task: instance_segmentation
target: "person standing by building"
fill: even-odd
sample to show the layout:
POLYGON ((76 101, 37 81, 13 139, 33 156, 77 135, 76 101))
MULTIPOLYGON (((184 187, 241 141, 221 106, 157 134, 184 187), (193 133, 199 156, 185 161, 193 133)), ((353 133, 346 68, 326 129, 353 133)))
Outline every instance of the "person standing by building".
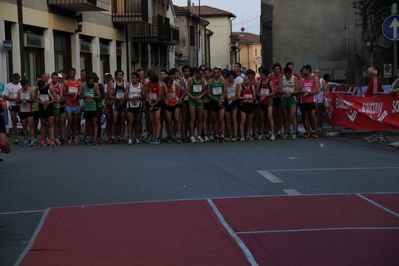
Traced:
POLYGON ((234 71, 236 74, 236 79, 235 81, 239 84, 237 85, 241 85, 243 83, 244 75, 241 71, 242 71, 242 65, 238 62, 234 64, 234 71))
MULTIPOLYGON (((370 80, 367 89, 364 94, 365 97, 371 97, 378 94, 379 92, 383 92, 382 84, 378 76, 378 71, 375 67, 371 67, 367 69, 367 75, 370 80)), ((378 131, 379 132, 373 131, 372 135, 371 136, 366 138, 367 141, 373 143, 380 143, 384 141, 384 136, 383 138, 382 132, 378 131)))
POLYGON ((140 144, 141 133, 141 129, 143 106, 143 102, 146 97, 146 90, 144 84, 140 82, 140 74, 137 72, 131 72, 131 79, 129 89, 125 93, 125 98, 127 101, 127 110, 126 114, 128 121, 128 145, 132 145, 134 143, 140 144))
POLYGON ((147 90, 147 96, 148 102, 146 103, 152 125, 152 127, 154 134, 154 139, 149 144, 160 144, 161 126, 160 118, 161 114, 161 110, 163 97, 163 90, 161 82, 160 83, 159 78, 156 74, 152 74, 147 82, 146 86, 147 90))
POLYGON ((51 148, 55 146, 54 135, 54 108, 53 103, 57 102, 57 98, 55 90, 48 84, 47 84, 42 80, 37 83, 38 88, 35 93, 35 99, 39 104, 39 114, 41 126, 41 132, 42 140, 40 145, 46 147, 48 143, 51 148), (47 135, 50 140, 49 143, 46 142, 47 135))
POLYGON ((256 90, 260 105, 259 107, 260 123, 260 130, 261 134, 258 137, 259 140, 266 139, 264 134, 265 132, 266 122, 269 121, 271 133, 270 140, 275 140, 275 130, 273 116, 273 107, 269 97, 273 97, 276 93, 276 89, 273 82, 270 78, 269 74, 270 74, 268 70, 265 69, 260 72, 260 80, 256 82, 256 90))
POLYGON ((250 134, 252 127, 252 122, 254 110, 254 106, 253 102, 256 101, 256 94, 255 87, 250 83, 252 83, 251 79, 245 75, 243 83, 239 88, 237 95, 237 99, 242 101, 240 108, 240 125, 241 141, 249 140, 253 140, 250 134), (245 138, 245 134, 247 134, 247 138, 245 138))
POLYGON ((204 142, 201 136, 202 129, 203 125, 202 121, 203 117, 203 104, 202 97, 206 94, 205 86, 205 82, 203 78, 204 71, 200 69, 195 69, 194 73, 194 77, 190 78, 187 82, 187 86, 185 90, 186 95, 189 97, 188 106, 189 104, 190 120, 190 139, 192 143, 200 142, 204 142), (195 139, 194 131, 197 126, 197 139, 195 139))
POLYGON ((237 141, 238 133, 238 126, 237 115, 239 104, 240 103, 237 99, 237 92, 241 86, 235 81, 236 75, 234 71, 228 71, 226 75, 226 90, 227 94, 225 104, 226 127, 229 134, 230 141, 237 141))
POLYGON ((326 82, 322 76, 321 70, 320 69, 316 69, 314 73, 319 79, 320 85, 320 90, 318 94, 316 96, 317 107, 318 127, 318 131, 320 131, 322 130, 323 122, 324 102, 324 94, 326 86, 326 82))
POLYGON ((112 136, 109 144, 113 144, 117 141, 116 137, 120 138, 119 139, 120 143, 124 143, 123 139, 125 132, 125 122, 126 102, 124 98, 126 89, 129 87, 129 83, 124 80, 124 72, 121 70, 115 70, 115 82, 108 82, 108 98, 113 100, 113 115, 112 136))
POLYGON ((284 68, 284 76, 279 86, 278 91, 282 94, 281 105, 283 109, 284 119, 284 125, 285 133, 282 139, 288 139, 290 136, 290 120, 292 120, 293 128, 293 134, 291 138, 292 140, 296 140, 299 135, 298 131, 297 108, 297 102, 295 96, 299 93, 300 87, 300 83, 296 76, 293 75, 291 68, 284 68))
POLYGON ((213 77, 208 85, 207 93, 210 98, 210 105, 211 113, 213 121, 213 127, 215 132, 215 137, 219 139, 220 143, 225 141, 225 100, 227 96, 226 87, 226 81, 221 77, 221 73, 222 69, 217 67, 213 69, 213 77))
POLYGON ((19 103, 18 105, 16 101, 17 99, 17 94, 18 90, 22 87, 20 83, 20 81, 21 77, 19 73, 14 73, 12 76, 12 81, 8 84, 6 86, 3 93, 3 99, 8 101, 9 106, 8 109, 10 113, 11 120, 13 133, 14 135, 14 144, 18 144, 19 142, 17 124, 17 116, 19 109, 19 103))
POLYGON ((88 74, 85 78, 85 83, 81 85, 81 89, 82 93, 79 97, 84 100, 84 119, 85 117, 88 132, 85 134, 90 137, 90 140, 85 144, 90 145, 97 146, 98 142, 97 143, 98 133, 98 126, 97 122, 98 116, 98 108, 97 101, 101 100, 101 93, 98 84, 94 82, 94 77, 88 74))
POLYGON ((170 134, 168 137, 170 141, 174 141, 175 136, 176 138, 176 142, 179 143, 182 141, 181 136, 180 109, 181 102, 180 93, 183 89, 183 87, 171 77, 167 77, 164 81, 164 95, 165 105, 164 105, 166 121, 166 125, 169 129, 170 134))
MULTIPOLYGON (((283 137, 282 133, 283 115, 283 111, 281 105, 281 97, 280 93, 276 93, 273 97, 273 110, 274 124, 277 130, 277 138, 281 138, 283 137)), ((273 73, 270 74, 270 78, 276 88, 278 88, 283 77, 282 68, 281 64, 276 62, 273 66, 273 73)))
POLYGON ((34 138, 34 129, 33 108, 32 103, 35 102, 35 90, 28 86, 28 80, 22 78, 21 83, 22 88, 18 90, 17 95, 17 101, 20 105, 19 114, 23 128, 23 133, 25 140, 23 146, 31 146, 31 143, 34 138), (28 124, 29 126, 29 134, 28 131, 28 124))
POLYGON ((302 81, 302 88, 301 109, 303 113, 304 119, 304 125, 306 132, 303 138, 309 138, 311 137, 315 138, 319 138, 317 123, 317 112, 316 114, 317 105, 315 97, 319 92, 320 85, 319 80, 317 76, 312 75, 312 70, 310 65, 305 65, 303 68, 303 73, 304 77, 302 81), (313 136, 312 136, 310 126, 313 128, 314 132, 313 136))
POLYGON ((76 137, 77 129, 79 125, 80 117, 80 103, 78 97, 80 93, 80 81, 76 80, 75 75, 76 77, 76 69, 72 67, 69 71, 69 79, 65 81, 64 85, 65 83, 63 94, 66 98, 66 109, 68 122, 67 127, 67 131, 66 135, 69 136, 68 145, 77 145, 80 143, 76 137))

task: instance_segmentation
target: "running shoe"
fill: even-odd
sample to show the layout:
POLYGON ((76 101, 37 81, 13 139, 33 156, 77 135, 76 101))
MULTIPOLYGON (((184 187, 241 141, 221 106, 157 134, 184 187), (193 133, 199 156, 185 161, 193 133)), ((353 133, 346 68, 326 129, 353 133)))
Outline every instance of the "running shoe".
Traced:
POLYGON ((97 141, 98 144, 102 144, 102 139, 100 138, 98 138, 97 141))
POLYGON ((194 136, 193 135, 190 139, 191 143, 196 143, 197 142, 194 136))
POLYGON ((399 141, 394 142, 388 144, 391 145, 389 146, 395 147, 399 146, 399 141))
POLYGON ((159 139, 155 138, 149 143, 152 144, 160 144, 160 143, 159 139))
POLYGON ((274 141, 276 138, 276 136, 272 135, 271 134, 270 140, 274 141))
POLYGON ((25 140, 24 144, 22 145, 25 146, 30 146, 31 141, 29 140, 25 140))
POLYGON ((141 144, 141 141, 138 139, 136 139, 136 144, 141 144))
POLYGON ((256 138, 259 140, 260 140, 264 139, 264 135, 260 135, 256 138))
POLYGON ((130 137, 128 140, 128 145, 132 145, 133 143, 133 141, 130 137))
POLYGON ((366 141, 372 142, 377 140, 377 135, 376 134, 372 134, 371 136, 365 138, 366 141))
POLYGON ((255 139, 251 136, 249 134, 247 137, 247 140, 252 141, 255 139))
POLYGON ((189 139, 186 135, 184 138, 183 136, 183 142, 187 143, 190 142, 190 137, 189 139))
POLYGON ((74 145, 79 145, 80 144, 80 140, 79 136, 76 136, 74 140, 73 141, 74 145))
POLYGON ((107 142, 111 145, 112 144, 115 144, 115 139, 113 138, 112 138, 107 142))
POLYGON ((212 134, 209 138, 209 141, 212 142, 215 140, 214 134, 213 136, 212 134))
POLYGON ((55 147, 55 141, 54 140, 50 140, 50 145, 48 146, 52 147, 55 147))
POLYGON ((240 141, 243 142, 245 142, 245 140, 244 136, 241 136, 241 137, 240 141))
POLYGON ((200 136, 198 136, 197 141, 197 142, 202 143, 204 142, 204 139, 200 136))
POLYGON ((152 135, 148 135, 145 141, 145 142, 149 143, 153 140, 153 136, 152 135))
POLYGON ((204 138, 205 142, 210 142, 210 140, 208 136, 206 134, 204 138))
POLYGON ((237 137, 234 135, 233 135, 230 140, 234 142, 237 141, 237 137))
POLYGON ((126 142, 125 143, 123 138, 120 138, 119 143, 121 144, 125 144, 126 142))
POLYGON ((46 140, 42 140, 40 146, 44 147, 48 144, 46 144, 46 140))
POLYGON ((60 140, 59 139, 55 139, 55 142, 57 146, 61 146, 62 144, 60 140))
POLYGON ((74 144, 72 140, 68 140, 68 146, 73 146, 74 144))
POLYGON ((302 137, 305 138, 311 138, 312 134, 311 136, 311 133, 307 133, 302 137))
POLYGON ((313 138, 319 139, 320 137, 318 133, 315 133, 313 136, 313 138))
POLYGON ((179 134, 176 138, 176 143, 181 143, 182 141, 182 139, 180 135, 179 134))
POLYGON ((283 138, 283 136, 280 132, 277 136, 278 139, 279 137, 279 139, 283 138))
POLYGON ((95 140, 92 140, 91 142, 92 146, 97 146, 98 144, 99 143, 95 140))
POLYGON ((19 144, 19 139, 17 138, 14 139, 14 144, 17 145, 19 144))
POLYGON ((219 139, 220 142, 225 142, 225 139, 223 135, 221 135, 219 139))
POLYGON ((31 140, 30 145, 31 147, 32 145, 32 147, 36 145, 37 140, 35 139, 33 140, 31 140))
POLYGON ((291 139, 293 140, 297 140, 298 139, 297 134, 294 133, 291 139))
POLYGON ((289 139, 290 137, 291 136, 287 133, 285 133, 282 138, 283 139, 289 139))

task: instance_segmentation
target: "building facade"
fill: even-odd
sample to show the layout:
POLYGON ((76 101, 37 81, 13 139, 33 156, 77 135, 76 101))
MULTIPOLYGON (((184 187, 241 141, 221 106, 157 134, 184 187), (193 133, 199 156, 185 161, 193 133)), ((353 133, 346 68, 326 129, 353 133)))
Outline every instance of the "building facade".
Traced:
POLYGON ((0 80, 4 83, 9 82, 11 74, 16 72, 20 73, 33 85, 36 76, 41 75, 46 72, 60 71, 62 69, 67 70, 72 67, 78 70, 85 69, 89 72, 94 71, 101 77, 104 73, 120 69, 127 70, 127 49, 124 28, 115 26, 112 21, 110 1, 104 0, 91 1, 87 0, 72 1, 62 0, 34 0, 30 1, 12 0, 3 0, 0 4, 0 39, 2 46, 0 53, 0 80), (6 42, 8 46, 4 47, 6 42))
POLYGON ((180 39, 179 44, 176 48, 175 58, 176 66, 180 69, 184 65, 196 66, 197 67, 203 64, 208 64, 209 56, 209 45, 211 33, 207 28, 209 22, 205 19, 201 17, 193 11, 189 1, 187 7, 181 7, 175 6, 176 17, 175 21, 176 25, 180 29, 180 39))
POLYGON ((199 6, 193 6, 192 10, 201 17, 206 19, 210 24, 206 27, 214 33, 211 38, 210 49, 210 60, 209 67, 219 66, 223 68, 227 68, 232 69, 234 65, 238 59, 238 48, 237 39, 232 34, 232 21, 237 17, 232 13, 227 11, 204 5, 199 6))
POLYGON ((126 28, 127 32, 127 39, 131 48, 128 52, 130 56, 130 68, 133 70, 140 68, 145 70, 152 69, 159 73, 161 69, 168 69, 175 65, 174 56, 175 50, 175 46, 179 41, 179 29, 173 26, 175 23, 175 15, 173 1, 169 0, 113 0, 112 17, 115 24, 126 28))
POLYGON ((362 72, 362 66, 366 64, 365 45, 361 31, 361 23, 354 13, 351 1, 341 0, 330 2, 311 0, 285 2, 274 0, 261 0, 262 41, 264 66, 270 69, 274 62, 284 64, 289 61, 294 61, 296 74, 302 65, 311 64, 313 69, 319 68, 325 73, 331 73, 334 79, 341 82, 354 83, 362 83, 363 79, 362 72))
POLYGON ((262 50, 262 46, 260 40, 260 35, 255 34, 247 32, 233 32, 231 36, 235 36, 239 39, 238 44, 239 52, 238 56, 238 60, 241 64, 243 70, 251 69, 258 73, 258 69, 262 64, 262 58, 261 54, 262 50))

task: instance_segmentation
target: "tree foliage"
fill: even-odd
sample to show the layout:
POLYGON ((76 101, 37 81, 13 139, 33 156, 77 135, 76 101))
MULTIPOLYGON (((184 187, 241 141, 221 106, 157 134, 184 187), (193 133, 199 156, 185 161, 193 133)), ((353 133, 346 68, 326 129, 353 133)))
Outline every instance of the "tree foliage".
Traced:
POLYGON ((365 33, 370 33, 372 29, 370 23, 370 12, 373 11, 375 12, 375 19, 374 30, 377 35, 382 34, 381 26, 386 18, 391 15, 391 8, 392 4, 397 2, 394 0, 360 0, 352 3, 356 15, 360 16, 362 23, 363 29, 365 33))

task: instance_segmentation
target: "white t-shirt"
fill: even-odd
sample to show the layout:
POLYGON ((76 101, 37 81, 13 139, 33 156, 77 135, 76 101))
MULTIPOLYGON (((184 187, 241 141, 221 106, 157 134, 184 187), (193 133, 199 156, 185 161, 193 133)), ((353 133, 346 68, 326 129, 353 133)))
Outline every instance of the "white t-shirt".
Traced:
MULTIPOLYGON (((7 84, 4 90, 3 95, 7 96, 11 98, 15 98, 17 97, 17 93, 20 88, 22 88, 21 84, 20 83, 16 84, 11 83, 7 84)), ((12 106, 18 106, 18 104, 14 101, 9 101, 9 105, 12 106)))
POLYGON ((237 76, 235 80, 235 81, 238 85, 242 85, 243 81, 244 81, 243 78, 244 78, 243 74, 241 74, 237 76))

